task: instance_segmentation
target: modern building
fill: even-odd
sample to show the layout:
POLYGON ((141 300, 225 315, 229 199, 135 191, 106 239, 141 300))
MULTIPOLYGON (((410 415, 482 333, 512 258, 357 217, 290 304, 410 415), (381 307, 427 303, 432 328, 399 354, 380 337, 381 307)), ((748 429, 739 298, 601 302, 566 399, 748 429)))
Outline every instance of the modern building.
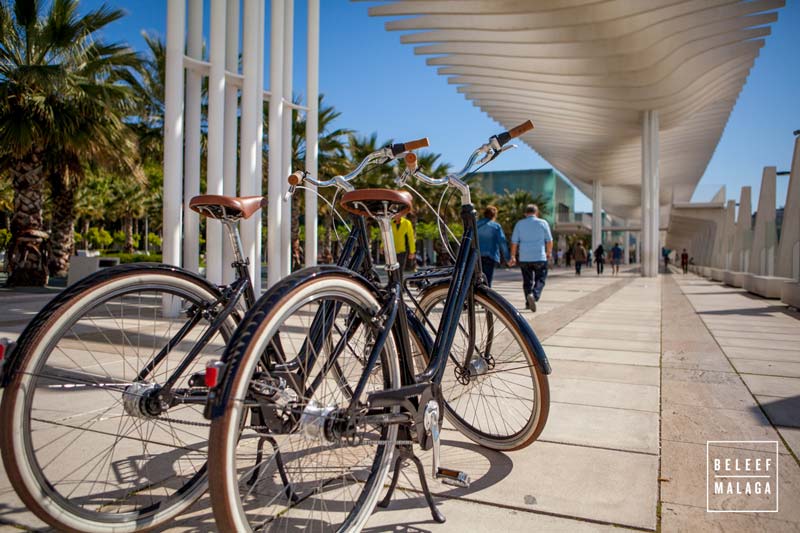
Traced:
POLYGON ((478 184, 484 193, 502 195, 520 190, 530 193, 534 197, 540 197, 546 201, 543 211, 545 214, 544 218, 553 226, 559 221, 571 220, 574 216, 574 188, 565 178, 553 168, 537 169, 506 171, 482 172, 476 173, 470 180, 470 184, 478 184))

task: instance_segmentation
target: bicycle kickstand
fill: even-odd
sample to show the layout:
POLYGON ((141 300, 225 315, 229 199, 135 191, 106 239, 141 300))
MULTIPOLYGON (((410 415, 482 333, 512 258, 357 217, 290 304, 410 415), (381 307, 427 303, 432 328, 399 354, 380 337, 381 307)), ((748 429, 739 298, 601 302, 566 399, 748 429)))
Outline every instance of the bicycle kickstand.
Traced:
MULTIPOLYGON (((431 511, 433 520, 438 523, 445 523, 446 519, 436 506, 429 488, 426 478, 423 465, 420 459, 415 455, 411 444, 398 444, 396 447, 397 457, 395 463, 393 476, 387 493, 383 500, 377 504, 378 507, 385 508, 389 506, 393 494, 398 483, 401 470, 407 465, 406 460, 412 461, 416 466, 425 499, 431 511)), ((411 442, 411 435, 407 425, 401 425, 398 432, 398 440, 407 442, 411 442)))

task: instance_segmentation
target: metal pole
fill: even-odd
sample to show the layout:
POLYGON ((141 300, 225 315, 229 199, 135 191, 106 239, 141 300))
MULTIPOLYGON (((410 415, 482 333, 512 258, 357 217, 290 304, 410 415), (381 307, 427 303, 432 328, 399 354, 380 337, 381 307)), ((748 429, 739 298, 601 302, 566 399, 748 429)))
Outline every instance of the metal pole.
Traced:
MULTIPOLYGON (((201 92, 202 76, 191 69, 186 69, 186 106, 185 111, 186 133, 184 157, 185 171, 183 201, 184 216, 183 255, 183 267, 193 272, 199 272, 199 215, 188 209, 191 198, 200 194, 201 124, 201 92)), ((202 59, 203 29, 203 2, 191 1, 188 4, 188 30, 186 48, 186 56, 196 59, 202 59)))
MULTIPOLYGON (((294 56, 293 40, 294 36, 294 0, 284 0, 283 13, 283 97, 291 102, 292 96, 292 76, 294 56)), ((288 276, 292 269, 292 200, 281 202, 281 277, 288 276)), ((283 134, 281 159, 283 163, 283 173, 281 183, 283 190, 281 197, 289 190, 289 183, 285 178, 297 169, 292 169, 292 118, 294 114, 291 107, 287 107, 283 113, 283 134)))
MULTIPOLYGON (((319 105, 318 101, 319 85, 319 39, 320 5, 319 0, 308 0, 307 54, 307 103, 308 109, 306 117, 306 170, 314 176, 318 174, 318 121, 319 105)), ((305 190, 305 266, 316 265, 318 252, 318 216, 317 197, 314 190, 305 190)), ((306 184, 309 189, 315 189, 314 185, 306 184)))
POLYGON ((270 153, 268 175, 268 273, 267 282, 268 286, 274 285, 281 277, 281 238, 283 182, 288 175, 284 175, 284 167, 281 160, 282 149, 283 103, 283 45, 284 5, 282 1, 273 0, 271 4, 270 65, 270 89, 268 139, 270 153))
MULTIPOLYGON (((238 88, 232 84, 226 84, 225 89, 224 129, 223 182, 223 194, 230 196, 237 196, 238 119, 238 88)), ((226 26, 225 67, 228 72, 239 73, 239 0, 226 1, 226 26)), ((222 279, 225 284, 233 281, 235 275, 231 266, 234 260, 233 251, 230 246, 224 245, 222 257, 222 279)))
MULTIPOLYGON (((225 0, 210 0, 210 33, 209 54, 210 68, 208 86, 208 100, 207 167, 207 193, 221 195, 224 191, 223 183, 224 165, 225 87, 225 77, 226 13, 225 0)), ((206 276, 209 281, 218 284, 222 282, 222 249, 225 245, 222 239, 222 226, 218 221, 207 220, 206 254, 206 276)))
MULTIPOLYGON (((261 120, 261 111, 262 95, 258 90, 259 85, 258 74, 258 51, 259 39, 263 40, 263 34, 259 34, 259 0, 244 0, 243 9, 243 38, 242 42, 243 82, 241 102, 241 194, 245 196, 254 195, 257 181, 259 181, 257 159, 260 154, 261 143, 258 137, 258 124, 261 120)), ((254 283, 261 277, 256 275, 259 271, 256 254, 256 229, 253 217, 241 223, 241 231, 244 254, 250 261, 249 271, 254 283)))
MULTIPOLYGON (((265 26, 265 0, 259 0, 258 5, 259 12, 258 17, 258 70, 256 90, 258 115, 256 126, 257 149, 256 156, 256 179, 254 194, 258 196, 263 196, 262 186, 264 175, 263 169, 264 127, 264 48, 265 26)), ((263 212, 260 210, 251 217, 255 232, 255 243, 254 264, 255 278, 253 279, 254 291, 256 295, 260 295, 262 284, 262 252, 263 212)))

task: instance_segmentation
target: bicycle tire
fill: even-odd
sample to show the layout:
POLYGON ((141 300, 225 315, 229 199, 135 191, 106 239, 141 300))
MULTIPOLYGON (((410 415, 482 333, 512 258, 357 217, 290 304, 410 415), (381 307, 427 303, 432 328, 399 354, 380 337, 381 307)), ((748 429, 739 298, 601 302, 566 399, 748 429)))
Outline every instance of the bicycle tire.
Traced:
MULTIPOLYGON (((471 378, 467 384, 460 383, 455 360, 461 362, 465 358, 468 334, 466 308, 460 316, 460 326, 450 353, 442 382, 446 418, 460 432, 475 443, 493 450, 508 451, 524 448, 536 440, 545 426, 549 411, 549 384, 547 376, 537 359, 534 346, 525 340, 519 321, 524 320, 497 294, 482 287, 475 287, 476 321, 485 321, 485 327, 476 326, 476 357, 490 354, 494 360, 494 367, 481 376, 471 378), (517 407, 513 410, 507 405, 514 395, 520 396, 528 386, 530 379, 530 402, 517 402, 517 407)), ((443 307, 449 288, 449 284, 437 284, 424 289, 418 300, 417 318, 435 334, 438 323, 435 310, 437 306, 443 307)), ((429 361, 427 351, 416 348, 415 359, 423 370, 429 361)))
MULTIPOLYGON (((167 418, 149 418, 128 412, 124 398, 136 400, 136 393, 130 392, 134 373, 146 376, 141 382, 153 384, 167 374, 175 352, 188 347, 194 334, 203 332, 204 319, 157 364, 145 372, 139 364, 160 349, 159 340, 170 335, 173 320, 159 315, 161 295, 170 300, 181 297, 193 305, 216 301, 220 291, 200 277, 170 266, 141 264, 107 268, 68 288, 41 310, 19 338, 0 408, 2 456, 9 479, 25 505, 43 520, 58 530, 108 532, 140 531, 162 525, 186 510, 208 487, 203 446, 207 445, 208 425, 202 418, 202 407, 185 404, 166 411, 167 418), (90 452, 92 446, 102 446, 111 440, 107 461, 90 452), (175 415, 203 429, 176 429, 175 415), (144 335, 141 325, 152 313, 153 330, 144 335), (135 311, 140 329, 133 333, 135 326, 128 319, 135 311), (186 457, 198 454, 197 464, 187 465, 186 457), (173 455, 160 455, 161 449, 173 449, 173 455), (163 464, 150 467, 156 455, 163 464), (130 444, 138 435, 141 448, 130 444), (96 479, 88 480, 95 468, 99 473, 96 479), (133 339, 138 340, 135 364, 133 339), (89 354, 93 366, 83 364, 89 354), (152 340, 152 346, 143 346, 144 339, 152 340), (171 442, 160 441, 167 433, 171 442), (82 483, 74 480, 84 474, 82 483), (109 398, 115 402, 106 408, 109 398)), ((236 315, 230 315, 204 349, 221 351, 236 325, 236 315)), ((218 354, 201 353, 194 365, 179 376, 184 385, 191 373, 200 370, 207 356, 218 354)), ((187 318, 179 317, 174 322, 185 323, 187 318)))
MULTIPOLYGON (((348 404, 353 393, 349 385, 339 389, 342 369, 332 370, 334 361, 345 366, 340 353, 335 360, 318 352, 305 382, 297 385, 296 399, 303 411, 300 421, 284 432, 267 432, 257 429, 240 433, 241 421, 248 413, 248 394, 258 378, 254 374, 271 339, 291 329, 301 340, 307 327, 301 317, 319 316, 312 310, 328 301, 342 303, 342 317, 351 309, 364 318, 360 331, 376 326, 368 319, 380 310, 381 302, 373 286, 359 275, 336 266, 323 266, 304 269, 281 281, 266 293, 243 319, 223 358, 229 366, 220 393, 221 412, 212 419, 209 461, 210 493, 217 527, 222 531, 251 531, 253 521, 262 524, 266 530, 300 527, 300 522, 309 522, 314 530, 360 531, 372 513, 389 469, 397 436, 397 426, 384 426, 372 432, 381 440, 363 446, 349 445, 339 456, 341 461, 356 464, 333 465, 341 443, 307 439, 301 418, 313 407, 320 406, 334 410, 348 404), (263 439, 271 439, 273 453, 263 461, 263 439), (360 476, 355 486, 356 496, 348 499, 348 479, 360 476), (309 396, 305 393, 312 383, 325 383, 330 379, 332 390, 317 386, 309 396), (335 504, 327 505, 323 498, 335 499, 335 504), (307 451, 297 450, 302 445, 311 446, 307 451), (318 505, 322 516, 313 514, 318 505), (259 440, 254 449, 252 442, 257 436, 259 440), (338 397, 343 404, 331 404, 338 397), (323 372, 331 372, 328 379, 323 372)), ((399 387, 400 377, 394 337, 390 333, 381 353, 379 377, 372 390, 399 387)), ((340 343, 325 341, 322 346, 336 346, 340 343)))

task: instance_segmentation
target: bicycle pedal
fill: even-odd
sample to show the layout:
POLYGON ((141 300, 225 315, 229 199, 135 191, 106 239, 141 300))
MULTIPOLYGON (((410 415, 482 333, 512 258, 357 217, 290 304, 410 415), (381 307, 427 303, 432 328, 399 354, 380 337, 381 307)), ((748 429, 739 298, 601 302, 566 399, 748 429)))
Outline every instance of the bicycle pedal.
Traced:
POLYGON ((462 488, 469 488, 471 481, 469 476, 466 472, 439 467, 437 470, 435 477, 443 483, 445 484, 462 488))

